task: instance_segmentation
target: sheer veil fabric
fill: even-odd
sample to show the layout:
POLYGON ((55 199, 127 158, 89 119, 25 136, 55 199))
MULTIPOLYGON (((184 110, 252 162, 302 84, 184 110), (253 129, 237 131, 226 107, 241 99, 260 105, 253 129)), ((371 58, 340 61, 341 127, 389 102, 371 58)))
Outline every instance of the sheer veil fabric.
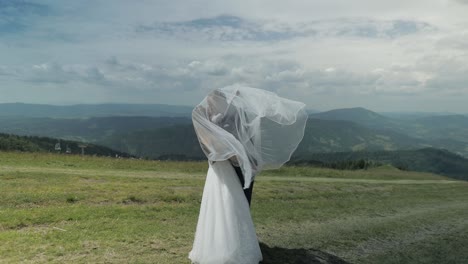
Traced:
POLYGON ((288 161, 302 139, 304 134, 305 126, 308 117, 303 103, 282 98, 271 92, 254 88, 239 86, 229 86, 212 91, 192 112, 193 124, 200 144, 209 161, 209 167, 203 193, 199 217, 192 250, 189 254, 192 263, 203 264, 253 264, 261 261, 262 257, 250 212, 250 208, 242 190, 249 187, 254 178, 261 170, 266 169, 278 168, 288 161), (239 166, 243 172, 245 183, 242 187, 232 164, 239 166))
POLYGON ((235 85, 214 90, 193 110, 192 115, 193 124, 199 141, 205 154, 210 161, 218 161, 230 159, 235 162, 241 167, 245 180, 244 188, 248 188, 255 175, 263 169, 271 169, 278 168, 288 161, 302 139, 304 134, 305 126, 308 116, 303 103, 286 99, 278 96, 274 93, 259 89, 235 85))

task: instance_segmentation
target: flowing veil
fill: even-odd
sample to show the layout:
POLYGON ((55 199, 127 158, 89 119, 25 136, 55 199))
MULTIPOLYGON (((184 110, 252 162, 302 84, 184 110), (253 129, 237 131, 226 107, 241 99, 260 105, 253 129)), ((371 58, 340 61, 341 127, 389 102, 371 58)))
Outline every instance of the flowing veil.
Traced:
POLYGON ((259 89, 235 85, 214 90, 192 111, 193 124, 202 148, 207 157, 211 161, 220 161, 235 157, 234 161, 241 167, 245 180, 244 188, 248 188, 255 175, 263 169, 271 169, 278 168, 288 161, 302 139, 304 134, 305 126, 308 116, 303 103, 279 97, 274 93, 259 89))
POLYGON ((278 168, 288 161, 302 139, 304 134, 305 125, 308 117, 303 103, 282 98, 271 92, 253 88, 238 86, 229 86, 212 91, 192 112, 193 124, 200 144, 209 161, 210 165, 205 183, 193 247, 189 255, 192 263, 203 264, 257 264, 262 257, 248 203, 242 188, 248 188, 257 173, 266 168, 278 168), (233 164, 240 167, 244 176, 244 185, 243 187, 234 169, 233 164))

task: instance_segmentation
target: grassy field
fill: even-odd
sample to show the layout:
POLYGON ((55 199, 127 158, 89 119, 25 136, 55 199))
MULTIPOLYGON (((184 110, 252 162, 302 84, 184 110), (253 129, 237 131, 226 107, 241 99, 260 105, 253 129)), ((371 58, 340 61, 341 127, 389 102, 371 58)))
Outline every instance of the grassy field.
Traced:
MULTIPOLYGON (((187 256, 192 244, 207 166, 207 162, 167 162, 40 154, 0 153, 0 263, 189 263, 187 256)), ((267 263, 468 263, 468 182, 457 181, 431 174, 403 172, 390 167, 382 167, 364 171, 341 171, 303 167, 286 167, 277 171, 267 171, 258 176, 253 196, 252 213, 263 252, 267 263)))

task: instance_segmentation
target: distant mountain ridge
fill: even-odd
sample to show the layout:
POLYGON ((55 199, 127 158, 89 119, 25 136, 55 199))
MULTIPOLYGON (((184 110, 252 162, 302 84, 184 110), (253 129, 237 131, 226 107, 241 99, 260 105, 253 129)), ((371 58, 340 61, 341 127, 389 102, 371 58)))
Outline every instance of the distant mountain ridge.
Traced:
POLYGON ((80 142, 56 139, 54 138, 30 136, 20 136, 0 133, 0 151, 10 151, 33 152, 48 152, 57 153, 78 154, 82 154, 82 150, 80 146, 85 145, 84 155, 110 156, 111 157, 133 157, 130 155, 123 152, 114 150, 110 148, 94 144, 84 144, 80 142), (56 148, 57 143, 60 149, 56 148))
POLYGON ((318 162, 328 163, 363 160, 377 162, 385 164, 389 164, 400 169, 414 171, 429 172, 443 175, 457 179, 468 180, 468 159, 445 150, 430 148, 422 148, 424 149, 408 150, 384 151, 369 151, 347 152, 325 153, 311 153, 307 157, 295 155, 290 163, 293 164, 305 164, 309 163, 314 164, 318 162))
MULTIPOLYGON (((332 160, 344 157, 348 159, 371 159, 379 162, 392 164, 403 169, 433 172, 453 177, 466 179, 464 175, 468 174, 468 166, 465 159, 459 155, 468 156, 468 117, 463 115, 451 115, 417 116, 410 118, 394 118, 376 113, 364 108, 349 108, 317 113, 310 112, 304 137, 294 155, 294 159, 323 161, 328 158, 332 160)), ((194 131, 190 116, 191 107, 171 107, 156 105, 100 105, 88 109, 83 105, 61 109, 43 107, 36 109, 27 105, 22 111, 38 111, 36 112, 13 116, 21 111, 0 112, 0 132, 23 135, 42 136, 61 138, 63 143, 77 147, 78 141, 85 142, 90 145, 102 145, 108 153, 128 153, 134 156, 155 159, 196 160, 205 158, 194 131), (33 117, 51 114, 51 117, 33 117), (99 115, 90 117, 86 115, 99 115)), ((0 138, 0 149, 18 149, 25 151, 51 151, 58 139, 37 140, 32 137, 4 136, 0 138)), ((0 110, 8 108, 8 104, 0 104, 0 110)))
POLYGON ((299 146, 296 152, 302 154, 322 152, 341 152, 346 151, 379 150, 386 150, 409 149, 419 148, 427 146, 427 143, 422 140, 417 139, 392 131, 370 128, 354 122, 339 120, 329 120, 313 118, 311 117, 308 121, 306 127, 305 135, 303 140, 299 146))
POLYGON ((99 117, 72 119, 66 118, 29 118, 7 117, 0 117, 0 132, 19 135, 32 135, 90 142, 98 142, 103 141, 115 134, 124 134, 133 131, 148 130, 175 125, 180 124, 191 124, 191 119, 187 117, 159 117, 137 116, 112 116, 108 117, 99 117))
POLYGON ((56 105, 30 104, 20 103, 4 103, 0 105, 0 116, 34 117, 55 118, 81 118, 94 117, 117 116, 164 116, 173 117, 190 116, 193 107, 189 106, 180 106, 160 104, 89 104, 67 105, 62 106, 56 105))
MULTIPOLYGON (((174 154, 200 158, 204 156, 200 149, 199 144, 192 126, 191 119, 182 117, 99 117, 84 119, 22 118, 0 118, 0 132, 24 135, 34 135, 90 142, 103 145, 138 156, 153 158, 158 158, 162 155, 169 155, 174 154)), ((332 120, 325 120, 310 118, 307 124, 304 138, 296 152, 305 153, 371 150, 391 150, 418 148, 429 146, 424 141, 416 139, 391 131, 372 129, 350 121, 332 120)))
MULTIPOLYGON (((310 114, 305 136, 298 148, 297 153, 304 155, 315 153, 356 151, 376 151, 405 150, 429 147, 446 149, 458 154, 468 157, 468 117, 460 115, 418 117, 410 120, 392 118, 376 113, 364 108, 348 108, 310 114)), ((45 118, 0 116, 0 132, 27 135, 43 136, 89 142, 99 144, 135 155, 151 158, 158 158, 162 156, 183 155, 193 158, 203 157, 192 126, 190 116, 173 117, 137 116, 115 116, 80 118, 45 118)))
POLYGON ((406 135, 417 140, 426 142, 427 146, 445 148, 468 157, 468 116, 458 114, 446 115, 440 114, 433 116, 419 116, 412 118, 407 118, 399 119, 381 115, 363 108, 349 108, 347 109, 339 109, 310 115, 310 117, 326 120, 337 120, 353 122, 368 128, 388 131, 392 131, 399 134, 406 135))
POLYGON ((379 121, 389 119, 384 116, 372 111, 362 107, 356 107, 354 108, 350 108, 336 109, 328 111, 316 113, 311 115, 310 117, 319 119, 338 120, 349 120, 365 122, 374 121, 379 121))
MULTIPOLYGON (((456 113, 448 112, 378 112, 379 114, 390 118, 404 120, 412 120, 420 118, 435 116, 458 115, 456 113)), ((468 112, 467 114, 463 114, 468 117, 468 112)))

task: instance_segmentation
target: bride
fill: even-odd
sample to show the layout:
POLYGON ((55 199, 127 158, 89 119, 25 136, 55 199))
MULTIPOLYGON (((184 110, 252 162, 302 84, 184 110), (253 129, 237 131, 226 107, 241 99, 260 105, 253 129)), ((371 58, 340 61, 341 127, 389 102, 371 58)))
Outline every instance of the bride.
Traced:
POLYGON ((278 168, 288 161, 304 135, 305 124, 308 117, 303 103, 282 98, 271 92, 253 88, 238 86, 230 86, 212 91, 193 111, 192 116, 194 127, 201 146, 209 161, 209 167, 203 193, 199 217, 192 251, 188 254, 193 264, 252 264, 262 261, 262 256, 249 208, 250 199, 254 178, 261 170, 278 168))

